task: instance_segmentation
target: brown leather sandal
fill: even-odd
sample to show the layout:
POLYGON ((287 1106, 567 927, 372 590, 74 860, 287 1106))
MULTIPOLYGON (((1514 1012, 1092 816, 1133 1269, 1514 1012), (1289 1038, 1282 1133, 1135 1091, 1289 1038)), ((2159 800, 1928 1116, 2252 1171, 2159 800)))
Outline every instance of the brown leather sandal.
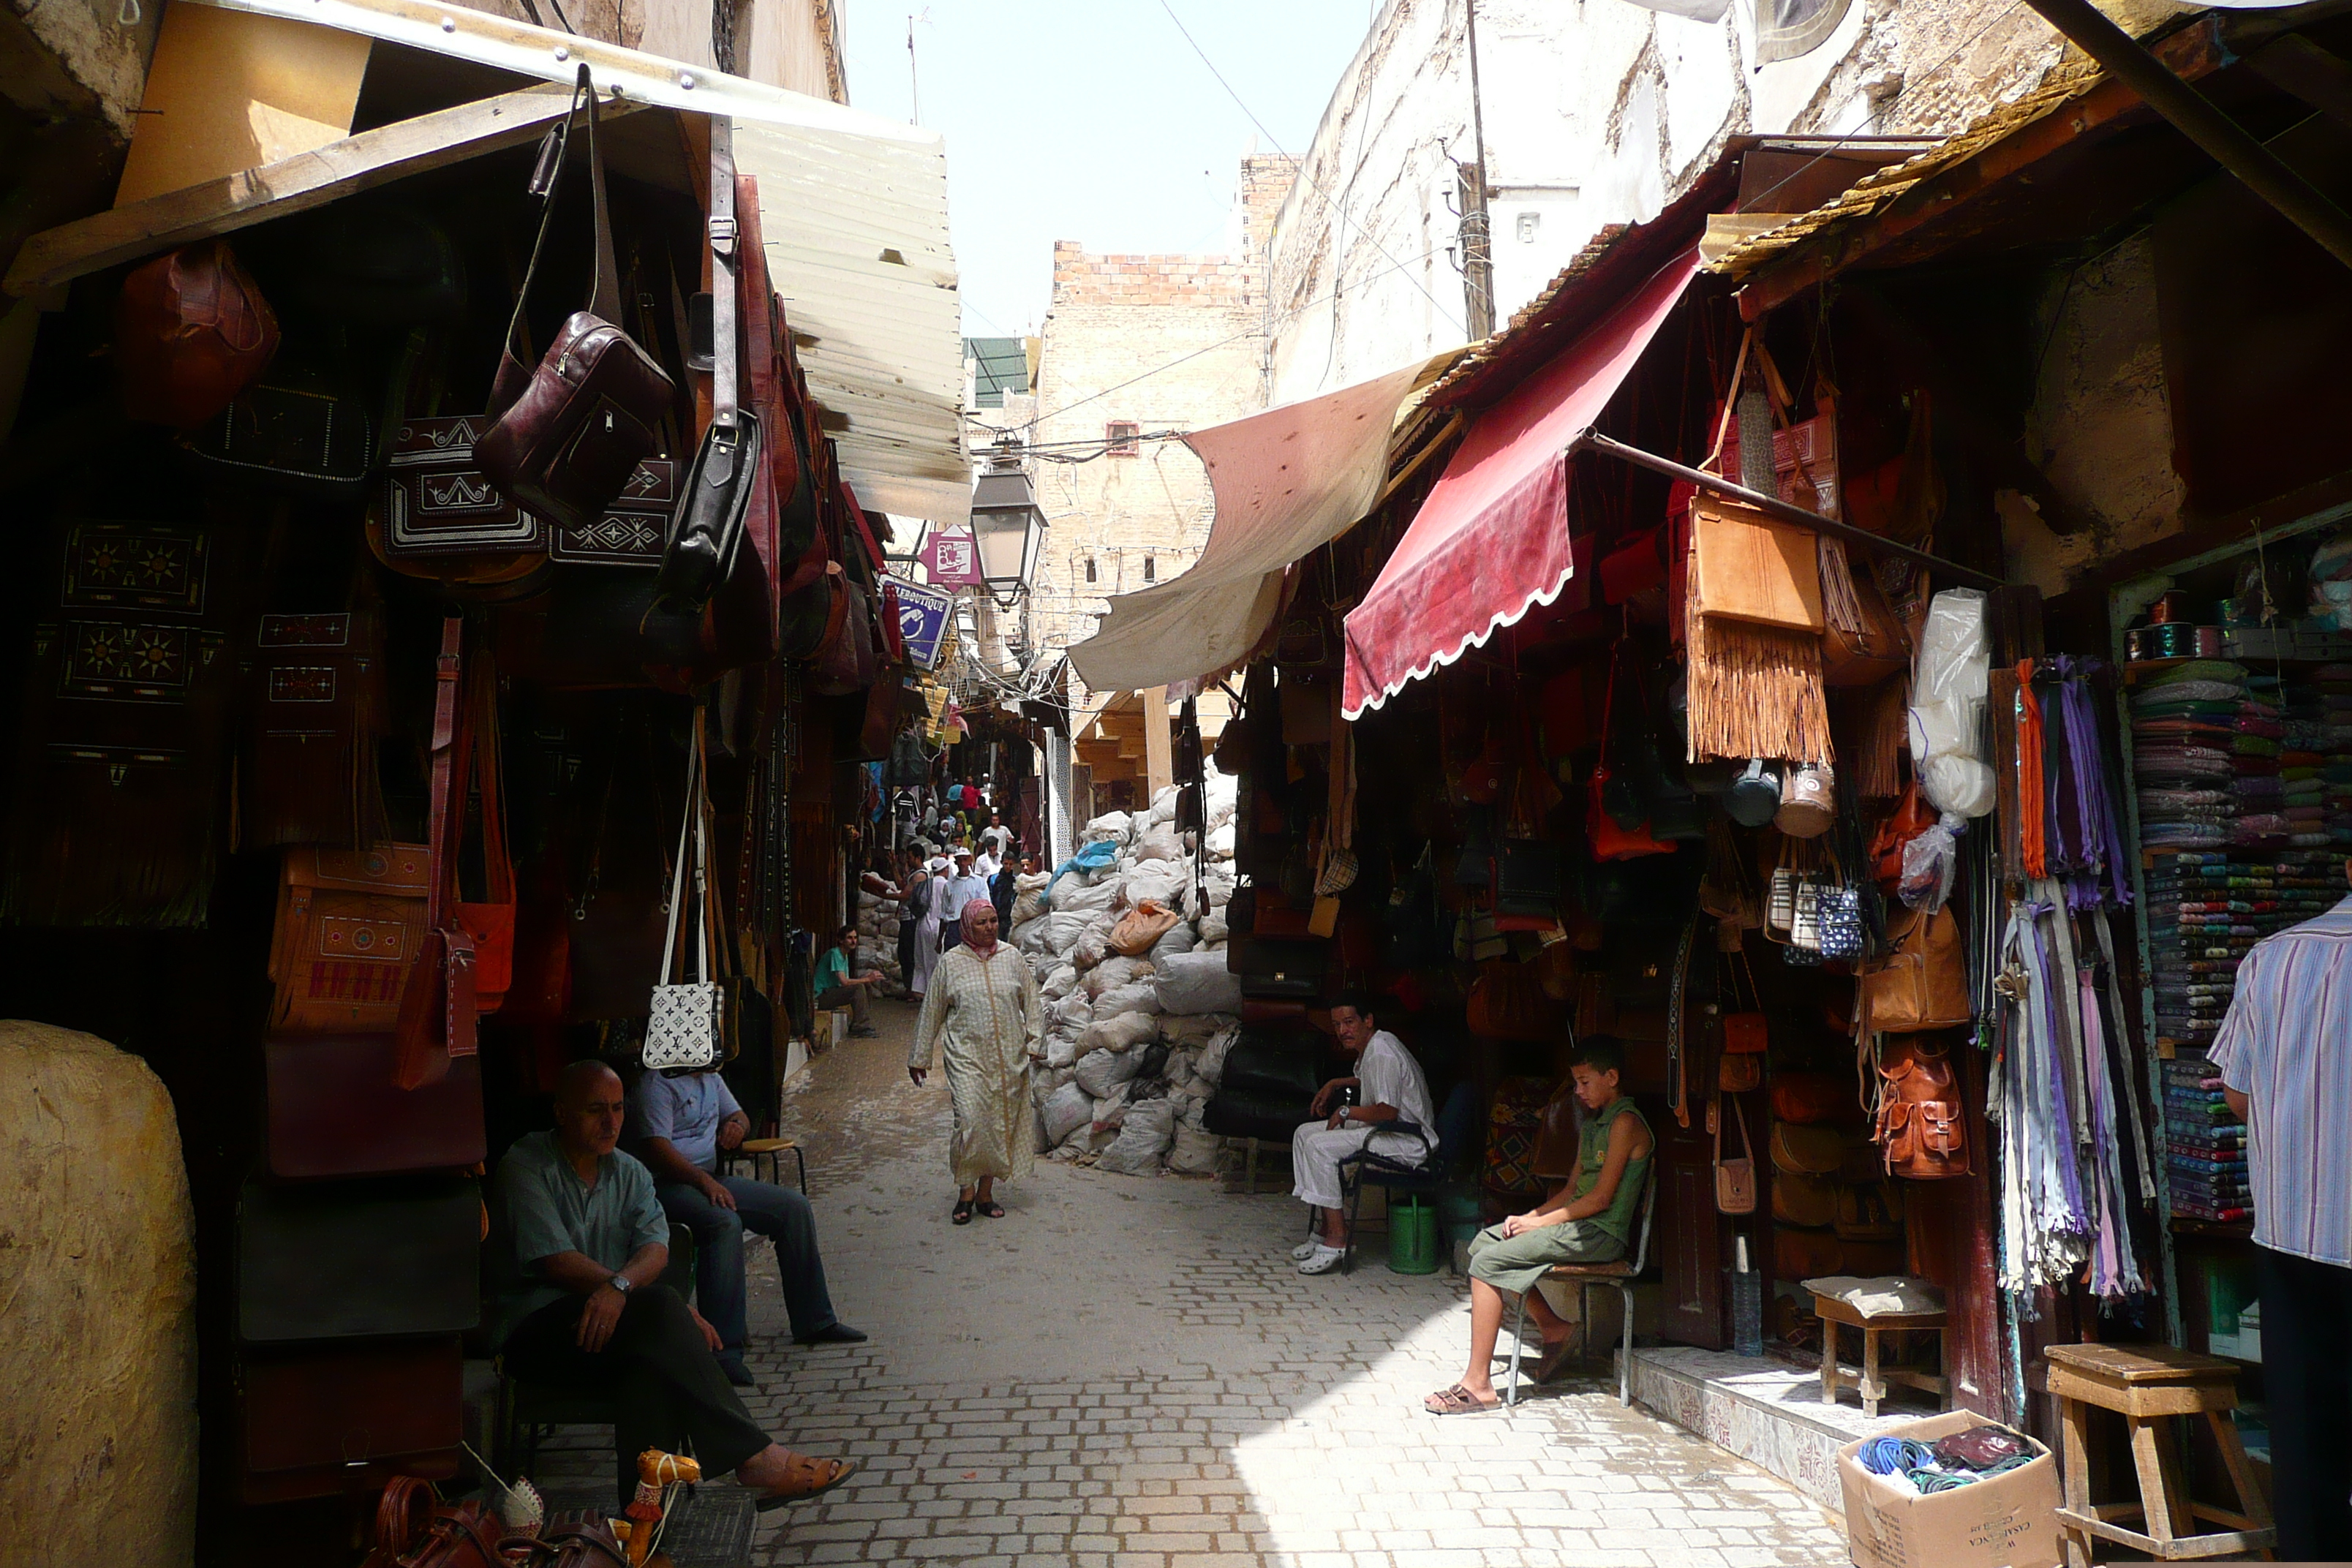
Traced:
POLYGON ((764 1512, 784 1506, 809 1500, 840 1487, 859 1469, 858 1461, 848 1459, 818 1459, 794 1453, 788 1461, 802 1471, 803 1479, 763 1493, 754 1501, 755 1510, 764 1512))
POLYGON ((1459 1384, 1430 1395, 1424 1401, 1424 1409, 1433 1414, 1444 1415, 1476 1413, 1500 1408, 1500 1398, 1491 1403, 1481 1402, 1459 1384))

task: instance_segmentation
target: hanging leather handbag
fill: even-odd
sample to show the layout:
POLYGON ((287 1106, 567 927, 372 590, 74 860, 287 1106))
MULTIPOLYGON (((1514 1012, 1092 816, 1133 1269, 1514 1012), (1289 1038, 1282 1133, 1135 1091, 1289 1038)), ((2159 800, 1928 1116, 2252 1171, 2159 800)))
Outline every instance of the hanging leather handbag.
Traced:
POLYGON ((463 617, 446 617, 436 670, 436 705, 431 746, 428 845, 430 855, 423 926, 404 986, 394 1031, 398 1049, 394 1082, 412 1090, 442 1079, 454 1060, 476 1054, 478 1009, 475 996, 476 952, 471 937, 457 921, 457 849, 464 820, 468 730, 460 698, 463 617))
POLYGON ((1543 1041, 1556 1037, 1564 1024, 1564 1010, 1545 994, 1539 978, 1529 966, 1506 962, 1483 963, 1467 997, 1465 1026, 1473 1036, 1497 1039, 1543 1041))
POLYGON ((438 1081, 410 1091, 392 1084, 397 1049, 388 1031, 356 1034, 278 1036, 265 1043, 268 1152, 271 1174, 287 1181, 455 1171, 480 1163, 488 1155, 478 1058, 462 1058, 438 1081))
POLYGON ((706 825, 707 798, 703 763, 704 713, 698 708, 688 754, 688 785, 670 893, 660 978, 652 991, 641 1063, 648 1071, 708 1068, 720 1060, 720 989, 711 979, 706 825), (694 954, 697 980, 672 982, 681 923, 694 954), (688 876, 689 858, 693 868, 690 887, 688 876))
POLYGON ((1826 1176, 1839 1173, 1844 1158, 1845 1140, 1837 1128, 1775 1121, 1769 1139, 1769 1156, 1777 1173, 1826 1176))
POLYGON ((1909 1180, 1935 1180, 1967 1175, 1969 1168, 1962 1107, 1948 1056, 1942 1048, 1915 1036, 1905 1036, 1879 1042, 1874 1065, 1880 1081, 1875 1141, 1881 1145, 1888 1174, 1909 1180))
POLYGON ((431 857, 427 846, 384 844, 362 851, 290 846, 284 854, 268 973, 277 989, 270 1020, 274 1034, 320 1034, 392 1029, 397 1021, 400 998, 412 958, 422 945, 431 857))
POLYGON ((218 416, 268 365, 279 345, 276 316, 226 239, 210 239, 183 247, 139 266, 124 277, 116 305, 113 350, 124 413, 132 420, 191 430, 218 416))
POLYGON ((1772 1184, 1771 1212, 1776 1223, 1810 1228, 1826 1227, 1833 1223, 1839 1189, 1832 1179, 1817 1174, 1780 1173, 1772 1184))
POLYGON ((1864 1033, 1914 1033, 1968 1025, 1972 1019, 1958 925, 1948 907, 1930 912, 1915 909, 1890 919, 1887 935, 1891 951, 1864 968, 1861 980, 1859 1028, 1864 1033))
MULTIPOLYGON (((404 563, 457 557, 536 555, 545 552, 547 530, 541 518, 515 503, 494 486, 476 458, 479 438, 490 422, 485 414, 404 417, 394 429, 383 484, 380 531, 382 557, 396 571, 408 571, 404 563)), ((520 563, 523 571, 537 569, 536 559, 520 563)))
POLYGON ((1776 1072, 1771 1080, 1772 1113, 1782 1121, 1807 1124, 1834 1121, 1843 1115, 1851 1121, 1855 1103, 1843 1079, 1832 1073, 1776 1072))
POLYGON ((1723 1051, 1727 1055, 1761 1056, 1769 1047, 1769 1018, 1761 1009, 1760 995, 1756 988, 1752 969, 1742 951, 1726 963, 1726 969, 1732 972, 1731 982, 1725 987, 1727 998, 1736 1005, 1738 999, 1738 979, 1746 978, 1748 1008, 1726 1013, 1722 1019, 1723 1051))
POLYGON ((675 384, 656 361, 617 325, 622 305, 598 133, 598 102, 587 65, 581 65, 572 112, 544 142, 531 187, 546 198, 539 233, 509 327, 489 406, 494 421, 476 445, 476 458, 495 486, 518 505, 562 523, 582 524, 602 516, 644 459, 656 454, 659 425, 674 405, 675 384), (584 100, 594 223, 594 269, 588 307, 567 318, 535 369, 526 369, 515 353, 551 226, 570 132, 584 100))
POLYGON ((1753 1214, 1758 1206, 1758 1174, 1749 1134, 1738 1100, 1719 1095, 1710 1101, 1708 1118, 1714 1135, 1714 1163, 1717 1211, 1728 1216, 1753 1214), (1735 1159, 1726 1159, 1723 1150, 1722 1114, 1727 1103, 1739 1130, 1741 1155, 1735 1159))
MULTIPOLYGON (((515 878, 507 838, 497 699, 498 677, 488 653, 478 654, 467 675, 470 714, 468 742, 480 813, 485 898, 478 902, 454 899, 455 921, 471 941, 474 955, 473 984, 476 1006, 480 1015, 499 1011, 512 980, 517 901, 515 878)), ((463 810, 462 788, 457 807, 463 810)))
POLYGON ((1744 1093, 1759 1087, 1762 1081, 1762 1058, 1759 1054, 1731 1052, 1727 1047, 1718 1056, 1716 1087, 1719 1092, 1726 1094, 1744 1093))
POLYGON ((1854 1241, 1885 1241, 1901 1239, 1905 1234, 1900 1188, 1889 1181, 1874 1181, 1864 1184, 1841 1184, 1836 1190, 1833 1226, 1841 1239, 1854 1241))
POLYGON ((1894 898, 1903 877, 1903 850, 1910 841, 1935 825, 1937 814, 1926 802, 1916 777, 1906 783, 1895 808, 1878 827, 1869 846, 1873 875, 1887 897, 1894 898))
POLYGON ((744 350, 738 326, 740 297, 737 272, 736 179, 731 153, 731 121, 722 115, 710 119, 711 205, 708 222, 712 260, 713 416, 687 478, 668 533, 657 579, 658 592, 670 604, 698 608, 709 603, 733 569, 757 481, 762 475, 763 426, 754 411, 742 406, 738 386, 744 350))
POLYGON ((659 568, 678 496, 678 464, 668 458, 648 458, 638 465, 621 492, 601 516, 587 523, 558 524, 550 531, 548 550, 551 560, 566 564, 652 570, 659 568))
POLYGON ((429 1337, 240 1347, 232 1357, 238 1500, 257 1504, 319 1498, 347 1498, 395 1476, 451 1478, 459 1470, 464 1436, 464 1350, 457 1333, 429 1337))
POLYGON ((478 1184, 468 1178, 418 1178, 287 1184, 248 1182, 238 1203, 236 1288, 239 1339, 247 1344, 463 1332, 478 1321, 482 1205, 478 1184))
POLYGON ((336 500, 362 495, 374 455, 372 422, 365 404, 337 385, 330 374, 281 361, 243 391, 221 414, 181 437, 179 444, 203 471, 257 488, 311 499, 336 500))
POLYGON ((261 616, 255 638, 246 751, 239 774, 238 849, 291 845, 364 846, 384 836, 383 808, 377 779, 377 738, 383 721, 382 616, 364 584, 351 610, 331 614, 261 616))
POLYGON ((877 668, 877 640, 870 598, 839 563, 829 563, 826 574, 832 584, 836 614, 829 618, 826 636, 811 661, 809 689, 818 696, 839 697, 861 693, 874 683, 877 668))

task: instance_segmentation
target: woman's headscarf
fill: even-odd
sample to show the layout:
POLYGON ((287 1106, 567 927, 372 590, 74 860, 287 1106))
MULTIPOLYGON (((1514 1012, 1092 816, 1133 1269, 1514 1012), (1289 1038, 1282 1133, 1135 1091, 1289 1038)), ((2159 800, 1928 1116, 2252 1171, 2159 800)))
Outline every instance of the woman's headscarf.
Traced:
POLYGON ((976 935, 977 920, 980 915, 986 914, 993 919, 996 910, 988 900, 976 898, 965 902, 960 915, 960 927, 962 943, 973 951, 975 956, 984 961, 991 957, 999 944, 993 936, 985 948, 982 947, 976 935))

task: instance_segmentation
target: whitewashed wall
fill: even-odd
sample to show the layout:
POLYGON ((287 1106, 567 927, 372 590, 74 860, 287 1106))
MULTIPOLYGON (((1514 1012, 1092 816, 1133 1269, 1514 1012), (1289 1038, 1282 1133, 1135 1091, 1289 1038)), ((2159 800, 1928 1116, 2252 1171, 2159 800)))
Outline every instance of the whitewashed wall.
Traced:
MULTIPOLYGON (((1956 129, 2034 85, 2061 55, 2058 40, 2031 12, 2000 0, 1856 0, 1829 40, 1801 58, 1753 68, 1753 0, 1736 0, 1722 22, 1706 25, 1614 0, 1477 0, 1478 53, 1489 177, 1497 322, 1530 300, 1602 226, 1649 219, 1710 164, 1728 136, 1744 132, 1905 133, 1956 129)), ((1362 380, 1465 339, 1462 276, 1445 253, 1456 234, 1454 161, 1473 158, 1464 0, 1389 0, 1335 91, 1275 229, 1271 268, 1273 403, 1280 405, 1362 380)))

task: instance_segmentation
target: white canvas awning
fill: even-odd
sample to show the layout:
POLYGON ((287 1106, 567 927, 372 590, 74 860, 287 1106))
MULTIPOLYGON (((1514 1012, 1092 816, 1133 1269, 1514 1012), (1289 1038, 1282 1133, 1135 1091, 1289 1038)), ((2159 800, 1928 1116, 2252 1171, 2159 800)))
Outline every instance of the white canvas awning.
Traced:
POLYGON ((948 234, 944 143, 937 134, 825 100, 474 10, 408 0, 173 0, 325 26, 502 71, 513 91, 363 132, 260 166, 127 205, 30 237, 8 272, 8 292, 31 294, 115 264, 319 205, 338 196, 532 140, 562 111, 562 94, 528 83, 570 84, 583 63, 619 103, 733 118, 738 167, 760 179, 762 227, 772 278, 800 345, 801 362, 851 485, 866 507, 955 522, 969 516, 970 468, 961 446, 962 359, 954 261, 948 234))
POLYGON ((1388 475, 1391 441, 1402 405, 1454 362, 1459 351, 1451 351, 1369 382, 1189 435, 1184 438, 1208 469, 1214 498, 1214 519, 1201 557, 1171 583, 1113 599, 1094 637, 1070 649, 1071 659, 1090 689, 1143 689, 1212 675, 1248 657, 1279 609, 1284 573, 1289 565, 1353 526, 1376 506, 1388 475))

